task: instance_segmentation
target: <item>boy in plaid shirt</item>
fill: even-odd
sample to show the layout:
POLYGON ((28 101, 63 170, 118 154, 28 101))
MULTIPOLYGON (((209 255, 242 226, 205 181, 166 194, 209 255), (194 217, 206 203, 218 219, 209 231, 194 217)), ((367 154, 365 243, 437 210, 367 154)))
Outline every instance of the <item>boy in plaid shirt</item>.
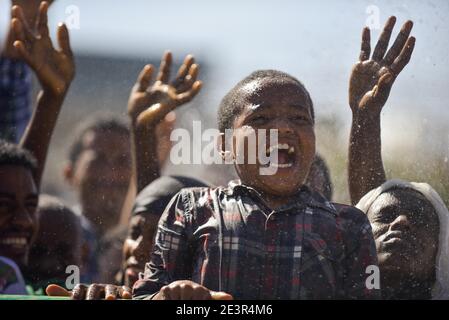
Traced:
MULTIPOLYGON (((221 102, 218 116, 219 130, 223 133, 221 147, 223 157, 233 159, 240 180, 231 182, 225 187, 184 189, 172 199, 161 218, 151 258, 141 279, 134 284, 133 295, 138 299, 366 299, 378 298, 381 290, 368 288, 366 284, 369 274, 366 268, 377 265, 376 250, 369 222, 364 214, 353 207, 333 204, 304 185, 315 153, 314 114, 311 98, 302 83, 286 73, 272 70, 255 71, 236 85, 221 102), (249 131, 255 133, 258 155, 253 163, 247 159, 252 156, 245 141, 249 131), (259 135, 262 130, 276 130, 278 138, 276 143, 259 135), (224 139, 226 129, 232 129, 232 143, 224 139), (261 174, 261 169, 274 168, 274 174, 261 174), (263 162, 260 151, 271 159, 268 164, 263 162), (276 152, 275 160, 270 156, 276 152)), ((147 118, 161 119, 172 107, 159 104, 146 114, 147 118)))

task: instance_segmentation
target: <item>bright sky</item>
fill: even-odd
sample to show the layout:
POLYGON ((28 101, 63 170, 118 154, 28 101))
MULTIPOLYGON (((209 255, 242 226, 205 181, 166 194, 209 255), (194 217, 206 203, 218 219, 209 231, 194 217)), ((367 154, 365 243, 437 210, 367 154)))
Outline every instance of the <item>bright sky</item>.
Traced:
MULTIPOLYGON (((415 23, 413 34, 418 40, 411 62, 397 80, 388 105, 395 110, 386 110, 398 116, 411 110, 428 113, 441 117, 441 112, 448 117, 449 79, 449 1, 437 0, 355 1, 351 0, 325 1, 297 1, 228 0, 224 1, 198 0, 187 1, 115 0, 57 0, 51 11, 51 23, 54 27, 58 21, 67 19, 71 14, 65 10, 74 4, 79 10, 80 29, 71 31, 74 49, 78 52, 141 57, 158 54, 169 47, 177 57, 190 52, 211 65, 216 81, 208 88, 221 96, 235 83, 255 69, 274 68, 289 72, 303 81, 310 91, 320 114, 330 112, 347 113, 347 89, 350 70, 359 53, 361 30, 371 15, 366 11, 374 5, 378 10, 381 27, 389 15, 397 15, 400 26, 406 19, 412 19, 415 23)), ((3 30, 7 19, 9 0, 0 0, 0 25, 3 30)), ((380 30, 373 30, 372 39, 377 39, 380 30)))

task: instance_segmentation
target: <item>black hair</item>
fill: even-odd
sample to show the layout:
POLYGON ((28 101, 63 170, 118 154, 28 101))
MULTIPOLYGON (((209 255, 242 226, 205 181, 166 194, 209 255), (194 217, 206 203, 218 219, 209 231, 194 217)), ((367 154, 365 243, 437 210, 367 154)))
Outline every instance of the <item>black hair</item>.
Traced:
POLYGON ((75 228, 80 235, 82 231, 81 220, 77 214, 73 211, 60 199, 54 196, 43 194, 39 195, 39 201, 37 211, 39 218, 45 218, 56 219, 64 226, 65 230, 60 230, 64 232, 70 228, 75 228))
POLYGON ((252 73, 239 82, 225 95, 220 104, 218 112, 218 129, 223 133, 227 129, 233 128, 233 123, 236 117, 240 115, 243 110, 242 96, 240 89, 249 83, 256 80, 270 79, 282 84, 285 83, 294 83, 305 93, 309 103, 312 118, 314 121, 314 112, 313 103, 309 93, 303 84, 296 78, 284 72, 273 70, 259 70, 252 73))
POLYGON ((92 117, 86 119, 76 128, 74 136, 74 140, 72 143, 68 153, 68 159, 71 164, 75 163, 83 149, 83 139, 86 133, 92 131, 106 133, 112 133, 110 132, 118 133, 126 135, 130 134, 129 128, 127 123, 120 118, 111 114, 107 113, 100 113, 92 117))
POLYGON ((142 214, 148 212, 152 214, 162 214, 165 208, 173 197, 183 188, 204 187, 209 187, 207 184, 194 178, 179 176, 162 176, 148 185, 137 195, 132 212, 136 215, 142 214))
POLYGON ((9 165, 20 166, 25 168, 29 170, 34 173, 37 167, 37 162, 34 156, 30 152, 23 148, 15 144, 8 142, 4 140, 0 140, 0 166, 9 165))

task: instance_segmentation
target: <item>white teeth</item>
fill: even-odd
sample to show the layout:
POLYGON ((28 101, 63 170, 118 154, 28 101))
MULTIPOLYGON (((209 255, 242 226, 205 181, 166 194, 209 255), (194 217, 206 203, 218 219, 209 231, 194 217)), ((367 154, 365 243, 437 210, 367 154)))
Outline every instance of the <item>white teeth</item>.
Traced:
POLYGON ((288 153, 289 154, 293 154, 295 150, 295 149, 293 146, 289 148, 288 153))
POLYGON ((21 238, 5 238, 0 240, 1 245, 2 244, 9 245, 21 245, 23 246, 27 244, 27 239, 23 237, 19 237, 21 238))
POLYGON ((293 165, 292 163, 282 164, 271 163, 270 165, 277 168, 288 168, 292 166, 293 165))
POLYGON ((274 145, 267 149, 267 153, 271 153, 272 152, 276 149, 281 150, 289 150, 289 154, 291 149, 293 149, 294 152, 294 147, 290 147, 287 143, 283 144, 280 144, 274 145))

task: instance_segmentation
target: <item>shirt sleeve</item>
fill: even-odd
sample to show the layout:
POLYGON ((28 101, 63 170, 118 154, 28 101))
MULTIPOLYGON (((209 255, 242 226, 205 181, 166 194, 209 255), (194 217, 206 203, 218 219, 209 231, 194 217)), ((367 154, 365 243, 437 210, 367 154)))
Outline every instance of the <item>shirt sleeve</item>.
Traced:
POLYGON ((160 219, 153 249, 150 260, 146 265, 144 273, 141 275, 141 279, 136 282, 133 288, 133 298, 138 299, 149 298, 160 290, 165 285, 178 280, 187 280, 191 279, 193 270, 192 261, 193 250, 190 242, 191 234, 192 207, 189 196, 186 192, 181 191, 169 203, 160 219))
POLYGON ((348 234, 348 253, 345 259, 345 297, 348 299, 380 299, 379 273, 376 249, 371 227, 366 215, 362 214, 357 217, 358 222, 352 223, 352 229, 348 234))
POLYGON ((1 57, 0 58, 0 112, 2 116, 0 119, 0 138, 8 140, 17 143, 20 139, 28 123, 31 116, 31 73, 28 66, 23 62, 1 57))

